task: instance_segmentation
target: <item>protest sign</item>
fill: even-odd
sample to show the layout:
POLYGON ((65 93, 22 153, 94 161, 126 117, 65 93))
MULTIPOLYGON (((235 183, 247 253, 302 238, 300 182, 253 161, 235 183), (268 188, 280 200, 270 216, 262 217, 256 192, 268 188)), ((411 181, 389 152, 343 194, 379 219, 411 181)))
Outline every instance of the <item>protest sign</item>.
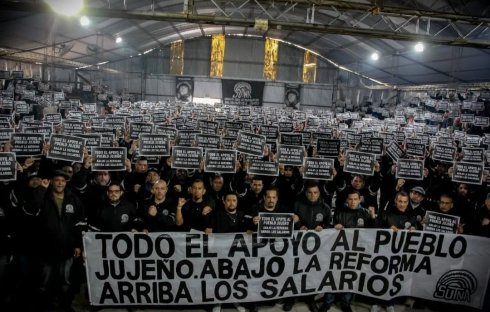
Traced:
POLYGON ((11 135, 12 134, 14 133, 14 128, 1 128, 0 131, 0 143, 5 143, 10 141, 11 135))
POLYGON ((447 146, 439 144, 435 144, 433 148, 432 155, 432 159, 435 160, 452 163, 454 161, 454 157, 456 150, 456 148, 451 146, 447 146))
POLYGON ((9 152, 0 152, 0 181, 16 181, 17 179, 16 161, 16 157, 15 153, 9 152))
POLYGON ((168 135, 170 140, 174 141, 177 135, 177 130, 175 127, 165 126, 156 125, 154 130, 155 130, 154 134, 159 134, 168 135))
POLYGON ((397 162, 400 158, 404 157, 405 153, 403 150, 396 141, 391 141, 391 143, 387 146, 386 150, 386 154, 395 162, 397 162))
POLYGON ((410 142, 407 138, 405 145, 405 151, 407 155, 417 157, 425 157, 426 153, 426 145, 422 143, 422 140, 417 140, 421 143, 415 143, 415 140, 410 140, 410 142))
POLYGON ((261 212, 260 214, 259 212, 258 235, 259 238, 289 238, 293 237, 294 228, 293 217, 293 213, 267 213, 261 212))
POLYGON ((462 162, 481 163, 484 161, 484 149, 480 148, 473 148, 463 147, 462 150, 462 154, 463 156, 461 160, 462 162))
POLYGON ((196 137, 196 135, 202 133, 198 130, 178 130, 177 137, 176 135, 175 145, 180 146, 184 146, 188 147, 193 146, 195 145, 196 137))
POLYGON ((85 139, 85 147, 89 153, 90 151, 91 153, 91 148, 94 147, 101 147, 102 145, 102 135, 100 134, 77 134, 76 137, 79 137, 85 139))
POLYGON ((344 167, 344 171, 356 174, 359 174, 371 176, 374 174, 374 167, 375 155, 366 153, 350 151, 347 151, 346 155, 346 159, 344 167))
POLYGON ((324 180, 329 181, 333 180, 332 170, 334 169, 334 159, 325 158, 321 158, 305 157, 303 167, 303 178, 306 179, 324 180))
POLYGON ((193 305, 244 302, 257 302, 324 293, 340 293, 349 292, 382 300, 389 300, 395 297, 413 297, 478 308, 482 308, 490 271, 487 260, 490 256, 490 240, 482 237, 419 231, 411 232, 403 230, 395 232, 388 229, 346 229, 342 231, 328 229, 320 232, 312 231, 295 231, 292 238, 281 238, 259 239, 257 234, 233 233, 207 235, 203 233, 109 233, 87 232, 83 239, 86 256, 87 281, 90 301, 93 306, 106 306, 193 305), (458 287, 449 287, 456 282, 458 287))
POLYGON ((85 138, 71 136, 67 135, 62 135, 52 134, 49 143, 49 149, 47 154, 47 158, 69 161, 70 162, 82 162, 83 158, 85 142, 85 138))
POLYGON ((30 110, 30 106, 24 101, 15 101, 14 106, 15 104, 15 112, 18 114, 29 114, 30 110))
POLYGON ((54 113, 50 114, 46 114, 44 117, 44 121, 51 124, 56 125, 60 124, 62 120, 61 114, 59 113, 54 113))
POLYGON ((218 132, 218 122, 205 120, 199 120, 198 123, 198 129, 202 131, 200 132, 203 134, 212 135, 216 135, 218 132))
POLYGON ((84 123, 80 121, 70 120, 64 120, 62 124, 63 129, 63 133, 69 135, 79 134, 83 134, 84 132, 84 123))
POLYGON ((170 156, 170 150, 169 139, 168 135, 158 134, 140 134, 139 139, 139 152, 140 156, 170 156))
POLYGON ((463 183, 480 185, 482 184, 484 164, 482 163, 478 164, 474 163, 454 162, 452 178, 452 182, 458 182, 463 183))
POLYGON ((201 164, 202 158, 202 148, 198 147, 192 147, 174 146, 172 149, 172 155, 171 159, 172 159, 171 167, 178 169, 199 169, 201 164))
POLYGON ((28 133, 11 133, 11 139, 12 149, 11 151, 15 153, 16 157, 25 156, 37 156, 42 155, 42 151, 44 142, 44 135, 40 134, 28 133))
POLYGON ((296 166, 303 166, 303 160, 305 156, 305 150, 304 146, 278 144, 277 147, 277 155, 276 153, 277 160, 280 164, 296 166))
POLYGON ((26 127, 23 129, 25 134, 41 134, 45 136, 43 137, 49 137, 51 134, 53 129, 52 126, 35 126, 33 127, 26 127))
POLYGON ((320 155, 328 157, 338 157, 338 156, 340 152, 340 140, 334 139, 330 139, 318 138, 317 141, 317 153, 320 155))
POLYGON ((266 136, 266 142, 269 143, 277 141, 279 130, 277 126, 261 125, 260 128, 260 134, 266 136))
POLYGON ((302 146, 303 144, 303 137, 301 133, 280 133, 280 139, 279 143, 281 144, 288 145, 293 145, 302 146))
POLYGON ((424 231, 443 233, 452 233, 456 234, 459 225, 460 217, 431 211, 426 211, 425 218, 427 222, 424 226, 424 231))
POLYGON ((359 151, 361 152, 373 154, 377 156, 381 156, 383 152, 384 148, 384 140, 381 138, 365 138, 360 141, 359 147, 359 151))
POLYGON ((275 162, 266 161, 258 159, 252 159, 248 160, 247 173, 251 174, 269 176, 278 176, 279 174, 279 169, 278 164, 279 163, 275 162))
POLYGON ((262 156, 263 154, 264 148, 266 144, 266 136, 243 131, 240 131, 236 140, 236 150, 241 153, 249 155, 258 156, 262 156))
POLYGON ((197 134, 195 138, 196 145, 197 147, 201 147, 204 149, 219 149, 221 144, 221 137, 217 135, 205 134, 197 134))
POLYGON ((151 134, 153 131, 153 124, 149 123, 141 122, 130 122, 129 125, 129 130, 130 138, 133 139, 138 139, 141 134, 151 134))
POLYGON ((396 178, 398 179, 403 178, 401 179, 416 180, 423 180, 424 176, 424 161, 422 160, 403 159, 399 159, 396 165, 396 178))
POLYGON ((289 132, 293 132, 294 128, 294 125, 292 121, 282 121, 278 123, 279 131, 281 132, 285 132, 285 133, 289 132))
POLYGON ((206 149, 205 155, 204 168, 205 172, 230 173, 235 173, 235 169, 237 156, 237 152, 236 151, 220 149, 206 149))
POLYGON ((126 170, 125 166, 126 154, 126 147, 98 147, 96 148, 92 148, 91 152, 92 160, 92 171, 122 171, 126 170))

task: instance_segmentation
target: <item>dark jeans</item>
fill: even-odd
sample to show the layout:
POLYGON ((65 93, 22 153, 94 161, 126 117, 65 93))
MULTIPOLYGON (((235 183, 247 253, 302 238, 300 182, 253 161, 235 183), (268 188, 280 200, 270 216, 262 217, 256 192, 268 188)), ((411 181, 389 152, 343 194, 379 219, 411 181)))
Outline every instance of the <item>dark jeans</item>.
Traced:
POLYGON ((74 290, 72 286, 72 274, 73 258, 69 258, 60 261, 51 263, 47 262, 42 263, 40 293, 44 306, 48 307, 53 304, 53 299, 55 295, 58 295, 59 303, 62 308, 70 308, 74 295, 74 290))
POLYGON ((341 306, 350 306, 351 303, 353 298, 353 293, 326 293, 324 299, 324 303, 328 306, 332 306, 334 303, 336 298, 340 300, 341 306))

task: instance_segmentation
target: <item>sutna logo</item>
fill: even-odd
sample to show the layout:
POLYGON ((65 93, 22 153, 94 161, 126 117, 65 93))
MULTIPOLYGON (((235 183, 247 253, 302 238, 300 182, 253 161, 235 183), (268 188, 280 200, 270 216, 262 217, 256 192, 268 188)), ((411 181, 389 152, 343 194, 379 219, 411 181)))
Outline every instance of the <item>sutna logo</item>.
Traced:
POLYGON ((471 302, 471 296, 475 291, 477 287, 477 281, 474 275, 470 272, 466 270, 451 270, 444 274, 438 281, 436 285, 436 289, 433 295, 434 298, 460 302, 471 302))

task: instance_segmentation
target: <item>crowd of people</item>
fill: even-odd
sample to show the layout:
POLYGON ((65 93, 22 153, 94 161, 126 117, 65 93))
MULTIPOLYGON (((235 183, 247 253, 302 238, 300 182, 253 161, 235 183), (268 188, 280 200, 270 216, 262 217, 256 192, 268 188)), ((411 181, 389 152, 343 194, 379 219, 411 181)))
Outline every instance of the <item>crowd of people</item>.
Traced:
MULTIPOLYGON (((172 168, 171 157, 161 157, 159 164, 149 164, 145 157, 134 158, 134 141, 122 137, 117 145, 127 147, 128 153, 124 171, 92 171, 92 156, 86 153, 81 164, 50 159, 45 156, 18 158, 17 180, 0 183, 0 222, 0 293, 2 306, 8 309, 24 307, 28 310, 51 310, 55 304, 66 311, 72 310, 72 301, 84 280, 82 234, 87 231, 114 232, 176 232, 196 230, 207 234, 218 233, 257 232, 260 212, 293 214, 294 229, 321 231, 328 228, 339 230, 350 228, 384 228, 394 230, 424 230, 427 210, 460 217, 455 233, 490 237, 490 187, 485 181, 479 185, 452 182, 450 164, 425 158, 424 180, 419 181, 396 178, 396 164, 385 154, 375 162, 372 177, 344 172, 345 154, 340 152, 332 169, 332 181, 303 179, 301 167, 279 164, 279 176, 261 176, 248 173, 246 159, 239 157, 236 163, 236 173, 227 174, 172 168)), ((327 312, 337 299, 343 312, 351 311, 352 293, 333 294, 329 292, 319 304, 312 296, 282 299, 282 309, 289 312, 297 300, 304 300, 312 312, 327 312)), ((395 298, 387 302, 372 301, 371 311, 380 311, 379 305, 385 305, 387 311, 394 311, 395 298)), ((237 311, 256 311, 264 303, 250 303, 245 307, 237 303, 237 311)), ((269 149, 263 156, 263 160, 274 161, 275 156, 269 149)), ((2 152, 9 152, 9 144, 2 144, 2 152)), ((316 156, 314 148, 308 148, 308 156, 316 156)), ((221 310, 218 304, 210 308, 215 312, 221 310)))

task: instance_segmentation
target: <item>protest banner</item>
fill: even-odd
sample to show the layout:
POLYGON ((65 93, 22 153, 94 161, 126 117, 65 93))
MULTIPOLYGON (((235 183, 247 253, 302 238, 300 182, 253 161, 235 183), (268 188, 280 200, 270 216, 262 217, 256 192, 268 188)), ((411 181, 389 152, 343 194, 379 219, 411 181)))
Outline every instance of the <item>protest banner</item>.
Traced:
POLYGON ((334 168, 334 159, 325 158, 321 158, 305 157, 303 167, 303 178, 306 179, 324 180, 329 181, 333 180, 332 172, 334 168))
POLYGON ((404 157, 405 153, 403 150, 396 141, 391 141, 391 143, 387 146, 386 150, 386 154, 395 162, 397 162, 399 159, 404 157))
POLYGON ((89 153, 90 151, 91 153, 91 148, 96 147, 101 147, 102 145, 102 135, 100 134, 77 134, 76 137, 79 137, 85 139, 85 147, 89 153))
POLYGON ((318 138, 317 141, 317 153, 320 155, 328 157, 338 157, 340 152, 341 145, 341 141, 336 139, 332 139, 318 138))
POLYGON ((452 177, 452 182, 456 182, 463 183, 481 185, 482 183, 484 166, 483 162, 478 164, 476 163, 454 162, 452 177))
POLYGON ((473 148, 463 147, 462 150, 462 154, 463 156, 461 160, 462 162, 481 163, 484 161, 484 149, 482 148, 473 148))
POLYGON ((95 306, 193 305, 244 302, 257 302, 324 293, 338 293, 349 292, 382 300, 390 300, 397 297, 413 297, 482 309, 490 272, 488 261, 490 254, 490 240, 482 237, 417 231, 411 232, 403 230, 395 232, 388 229, 346 229, 342 231, 328 229, 320 232, 312 231, 295 231, 292 238, 281 238, 259 239, 257 234, 233 233, 207 235, 203 233, 107 233, 87 232, 83 237, 90 302, 95 306))
POLYGON ((126 170, 125 166, 126 154, 126 147, 98 147, 96 148, 92 148, 91 152, 92 160, 92 171, 122 171, 126 170))
POLYGON ((384 140, 381 138, 365 138, 360 141, 359 145, 359 149, 358 149, 360 152, 373 154, 377 156, 381 156, 383 152, 384 148, 384 140))
POLYGON ((10 141, 11 136, 14 132, 15 129, 13 128, 1 128, 0 131, 0 143, 5 143, 10 141))
MULTIPOLYGON (((129 125, 129 130, 130 138, 133 139, 138 139, 141 134, 151 134, 153 131, 153 124, 149 123, 141 122, 130 122, 129 125)), ((121 126, 123 125, 122 123, 121 126)))
POLYGON ((197 147, 201 147, 204 149, 219 149, 221 144, 221 137, 217 135, 207 134, 197 134, 195 138, 195 142, 197 147))
POLYGON ((346 159, 344 167, 344 171, 356 174, 359 174, 371 176, 374 174, 374 167, 375 155, 366 153, 350 151, 347 151, 346 155, 346 159))
POLYGON ((305 155, 305 150, 304 146, 277 144, 277 153, 276 155, 278 163, 286 165, 297 166, 302 166, 305 155))
POLYGON ((454 157, 456 150, 456 148, 451 146, 447 146, 439 144, 435 144, 432 151, 432 159, 435 160, 452 163, 454 161, 454 157))
POLYGON ((239 131, 238 136, 236 140, 236 150, 241 153, 249 155, 258 156, 262 156, 266 143, 266 136, 243 131, 239 131))
POLYGON ((293 213, 268 213, 260 212, 258 215, 260 219, 258 225, 258 231, 257 231, 259 239, 266 238, 292 238, 294 231, 293 213))
POLYGON ((170 156, 170 148, 169 139, 168 135, 158 134, 140 134, 139 139, 139 156, 170 156))
POLYGON ((275 162, 266 161, 258 159, 250 159, 249 161, 248 159, 247 173, 251 174, 269 176, 278 176, 279 174, 279 169, 278 164, 279 163, 275 162))
POLYGON ((40 134, 30 133, 11 133, 11 139, 12 149, 11 151, 15 153, 16 157, 27 156, 37 156, 42 155, 42 151, 44 142, 44 135, 40 134))
POLYGON ((443 233, 451 233, 456 234, 460 220, 460 217, 431 211, 427 211, 425 215, 426 222, 423 227, 424 231, 443 233))
POLYGON ((46 157, 51 159, 55 159, 67 161, 72 162, 83 162, 83 157, 85 144, 85 140, 84 138, 66 135, 53 134, 50 138, 49 145, 49 149, 46 157))
POLYGON ((205 151, 204 172, 229 173, 235 173, 235 169, 237 157, 237 152, 232 150, 216 149, 208 149, 205 151))
POLYGON ((413 180, 423 180, 424 176, 424 160, 403 159, 399 159, 396 165, 396 179, 400 179, 400 178, 404 179, 413 180))
POLYGON ((17 179, 16 161, 16 157, 15 153, 9 152, 0 152, 0 181, 16 181, 17 179))
POLYGON ((225 105, 244 106, 262 106, 262 101, 265 82, 261 81, 234 80, 228 79, 222 79, 222 101, 225 105))
POLYGON ((279 144, 289 145, 293 145, 302 146, 303 144, 303 137, 301 133, 280 133, 280 137, 279 144))
POLYGON ((171 161, 172 159, 171 166, 172 168, 181 169, 199 169, 201 165, 202 157, 203 159, 202 152, 202 148, 198 147, 191 147, 175 146, 172 148, 171 161))

